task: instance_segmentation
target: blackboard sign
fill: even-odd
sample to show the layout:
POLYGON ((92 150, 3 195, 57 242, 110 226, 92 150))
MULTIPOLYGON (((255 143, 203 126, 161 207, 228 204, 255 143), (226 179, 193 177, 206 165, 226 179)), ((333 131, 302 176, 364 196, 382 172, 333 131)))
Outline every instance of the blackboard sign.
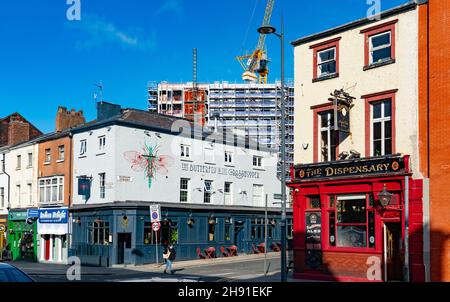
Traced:
POLYGON ((321 243, 322 239, 321 234, 322 229, 321 220, 321 212, 307 212, 306 215, 306 265, 308 269, 318 269, 322 264, 322 247, 321 243))

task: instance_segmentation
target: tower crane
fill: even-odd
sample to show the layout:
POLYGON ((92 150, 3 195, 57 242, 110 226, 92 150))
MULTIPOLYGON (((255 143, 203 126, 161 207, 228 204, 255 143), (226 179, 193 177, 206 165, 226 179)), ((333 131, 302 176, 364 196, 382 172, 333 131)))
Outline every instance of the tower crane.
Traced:
MULTIPOLYGON (((242 77, 243 80, 247 82, 252 82, 267 83, 267 77, 269 73, 268 65, 269 61, 265 49, 265 43, 266 35, 260 34, 258 43, 256 48, 251 55, 238 56, 237 59, 241 65, 244 70, 242 77)), ((262 25, 265 26, 270 25, 270 23, 273 11, 275 0, 267 0, 267 6, 266 6, 264 19, 262 25)))

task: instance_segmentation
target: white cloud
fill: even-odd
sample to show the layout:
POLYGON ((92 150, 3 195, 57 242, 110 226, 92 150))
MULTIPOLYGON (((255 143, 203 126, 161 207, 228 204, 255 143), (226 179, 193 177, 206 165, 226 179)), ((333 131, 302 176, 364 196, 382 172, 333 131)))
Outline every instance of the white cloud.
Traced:
POLYGON ((136 28, 133 30, 126 31, 118 28, 112 23, 91 15, 87 16, 85 15, 81 21, 76 23, 72 22, 68 24, 71 28, 80 30, 88 35, 87 39, 78 41, 77 46, 78 48, 87 49, 100 46, 107 43, 114 43, 122 45, 122 46, 141 50, 150 50, 155 48, 156 44, 156 33, 154 30, 150 35, 150 37, 145 37, 145 39, 141 29, 136 28))
POLYGON ((182 2, 181 0, 164 0, 164 3, 156 10, 155 14, 158 15, 165 13, 173 13, 177 15, 181 15, 183 11, 183 7, 182 2))

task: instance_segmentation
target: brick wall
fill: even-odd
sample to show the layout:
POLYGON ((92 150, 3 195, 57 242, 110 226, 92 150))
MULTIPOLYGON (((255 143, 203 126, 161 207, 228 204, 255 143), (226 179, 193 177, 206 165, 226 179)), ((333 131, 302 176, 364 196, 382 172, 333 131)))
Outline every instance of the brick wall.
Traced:
POLYGON ((450 190, 449 186, 450 176, 450 141, 449 137, 450 117, 450 1, 434 0, 429 0, 427 4, 421 5, 419 13, 419 23, 421 35, 419 37, 419 60, 421 64, 419 71, 419 99, 420 115, 419 119, 420 133, 420 143, 421 171, 425 176, 429 176, 430 184, 430 201, 431 281, 450 281, 450 225, 448 221, 450 216, 450 190))
POLYGON ((0 120, 0 147, 18 144, 35 138, 43 134, 42 132, 35 127, 19 114, 18 113, 14 113, 0 120))
POLYGON ((69 111, 64 107, 59 107, 58 110, 56 117, 56 132, 60 132, 66 129, 81 125, 85 123, 85 119, 81 110, 77 112, 73 109, 69 111))

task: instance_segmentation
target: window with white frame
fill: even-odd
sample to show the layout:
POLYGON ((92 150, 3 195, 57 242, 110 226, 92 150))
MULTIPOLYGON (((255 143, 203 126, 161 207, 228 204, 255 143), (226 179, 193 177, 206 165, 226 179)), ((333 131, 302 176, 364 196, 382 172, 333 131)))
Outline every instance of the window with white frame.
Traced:
POLYGON ((5 189, 4 187, 0 187, 0 208, 5 208, 5 189))
POLYGON ((213 164, 215 163, 214 159, 215 159, 214 153, 214 149, 208 148, 206 148, 204 149, 205 153, 204 152, 205 159, 205 163, 213 164))
POLYGON ((185 178, 181 178, 180 183, 180 202, 184 203, 189 201, 189 189, 190 179, 185 178))
POLYGON ((86 154, 87 150, 87 140, 81 140, 80 143, 80 156, 82 156, 86 154))
POLYGON ((259 185, 255 184, 253 186, 253 205, 255 206, 262 205, 263 203, 263 185, 259 185))
POLYGON ((188 159, 191 157, 190 148, 191 147, 185 144, 181 144, 180 147, 180 154, 181 158, 188 159))
POLYGON ((204 202, 205 204, 209 204, 212 203, 213 189, 213 181, 211 180, 204 180, 204 202))
POLYGON ((18 204, 19 208, 21 205, 21 187, 20 185, 16 185, 16 200, 18 204))
POLYGON ((33 166, 33 155, 32 153, 28 153, 28 162, 27 167, 30 168, 33 166))
POLYGON ((65 147, 66 146, 62 145, 58 147, 58 161, 64 161, 65 159, 65 147))
POLYGON ((44 178, 39 180, 39 197, 40 195, 39 202, 42 203, 59 203, 63 202, 64 182, 64 177, 58 177, 60 176, 56 177, 44 178))
POLYGON ((391 109, 392 104, 391 100, 385 100, 378 102, 372 103, 372 127, 371 131, 372 151, 372 156, 381 156, 385 155, 392 154, 392 107, 391 109))
POLYGON ((224 153, 225 163, 228 164, 233 164, 233 153, 230 151, 225 151, 224 153))
POLYGON ((224 187, 224 201, 225 205, 231 205, 232 203, 232 193, 233 183, 231 182, 225 182, 224 187))
POLYGON ((321 77, 334 74, 336 73, 336 66, 337 62, 336 61, 336 47, 332 47, 332 48, 327 49, 317 52, 317 77, 321 77))
POLYGON ((30 182, 28 185, 27 183, 28 195, 28 199, 29 205, 32 205, 33 204, 32 195, 33 197, 32 190, 32 185, 30 182))
POLYGON ((16 169, 19 170, 21 169, 21 155, 17 155, 17 158, 16 169))
POLYGON ((369 43, 370 59, 369 63, 372 64, 380 63, 391 60, 392 49, 391 32, 392 31, 388 31, 383 33, 374 35, 369 37, 369 43))
POLYGON ((259 156, 253 156, 253 166, 256 167, 262 167, 263 165, 263 157, 259 156))
POLYGON ((50 163, 51 161, 51 149, 45 149, 45 163, 50 163))
POLYGON ((99 176, 99 183, 100 199, 104 199, 106 195, 106 174, 104 173, 100 173, 99 176))
POLYGON ((319 113, 319 143, 320 141, 319 148, 319 153, 321 156, 320 160, 323 162, 332 161, 336 159, 336 134, 334 128, 334 112, 330 111, 319 113))
POLYGON ((101 136, 98 138, 99 142, 99 151, 104 151, 106 146, 106 136, 101 136))

